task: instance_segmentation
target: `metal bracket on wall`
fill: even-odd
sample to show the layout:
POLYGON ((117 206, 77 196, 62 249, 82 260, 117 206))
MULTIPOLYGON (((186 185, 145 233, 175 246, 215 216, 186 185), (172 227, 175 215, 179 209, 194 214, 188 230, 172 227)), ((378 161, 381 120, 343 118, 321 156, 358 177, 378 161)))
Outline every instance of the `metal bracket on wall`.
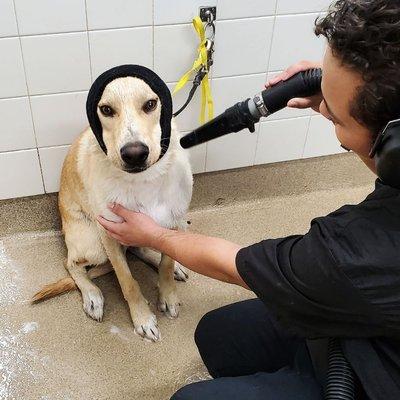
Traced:
POLYGON ((200 17, 203 22, 210 22, 210 15, 212 15, 212 21, 215 21, 216 19, 216 7, 200 7, 200 14, 199 12, 200 17))

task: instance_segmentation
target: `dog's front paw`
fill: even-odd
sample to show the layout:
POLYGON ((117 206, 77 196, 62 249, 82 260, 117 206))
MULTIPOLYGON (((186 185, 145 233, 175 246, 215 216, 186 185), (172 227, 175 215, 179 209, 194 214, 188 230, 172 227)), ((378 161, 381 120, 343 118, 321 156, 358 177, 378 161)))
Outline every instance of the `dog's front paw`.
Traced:
POLYGON ((146 340, 151 340, 149 341, 155 342, 160 341, 161 337, 157 322, 156 316, 151 313, 147 316, 138 317, 136 316, 135 318, 132 316, 134 326, 134 330, 136 334, 137 334, 146 340))
POLYGON ((95 320, 100 322, 103 318, 104 300, 102 293, 99 288, 93 287, 92 289, 86 290, 82 292, 83 303, 83 307, 86 314, 95 320))
POLYGON ((177 263, 175 263, 174 270, 174 279, 178 281, 181 281, 186 282, 188 279, 188 274, 186 268, 185 268, 181 265, 177 263))
POLYGON ((180 305, 179 301, 175 292, 171 292, 170 294, 164 295, 160 294, 158 302, 158 310, 164 313, 168 318, 173 319, 177 318, 179 314, 180 305))

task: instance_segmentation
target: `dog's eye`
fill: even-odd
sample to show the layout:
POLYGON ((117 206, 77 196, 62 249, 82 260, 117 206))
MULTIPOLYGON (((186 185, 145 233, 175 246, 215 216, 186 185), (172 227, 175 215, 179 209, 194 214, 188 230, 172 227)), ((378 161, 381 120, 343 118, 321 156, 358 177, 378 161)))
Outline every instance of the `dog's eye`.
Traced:
POLYGON ((146 102, 143 107, 143 111, 146 113, 148 113, 152 111, 156 108, 157 104, 157 100, 155 99, 153 99, 146 102))
POLYGON ((111 107, 107 105, 102 105, 104 106, 100 106, 100 110, 103 115, 107 117, 112 117, 115 113, 115 112, 111 107))

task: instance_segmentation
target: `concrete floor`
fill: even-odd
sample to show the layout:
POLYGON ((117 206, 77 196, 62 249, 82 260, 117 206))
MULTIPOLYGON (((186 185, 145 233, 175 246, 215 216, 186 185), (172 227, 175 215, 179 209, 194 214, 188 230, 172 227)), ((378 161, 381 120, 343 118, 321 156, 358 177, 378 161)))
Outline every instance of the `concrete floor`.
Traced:
MULTIPOLYGON (((207 374, 196 351, 192 338, 196 324, 205 312, 225 304, 252 297, 246 290, 211 280, 192 273, 187 283, 178 283, 179 295, 183 304, 179 318, 173 322, 157 313, 163 340, 155 344, 145 342, 133 333, 129 313, 114 275, 110 274, 97 280, 106 300, 104 321, 98 324, 83 313, 79 292, 72 292, 34 306, 28 302, 32 294, 44 284, 66 276, 63 261, 65 254, 63 239, 58 230, 21 231, 12 233, 9 227, 0 237, 0 399, 30 400, 36 399, 167 400, 176 389, 187 383, 206 378, 207 374)), ((311 219, 334 210, 343 204, 360 202, 371 190, 373 179, 368 173, 361 179, 326 179, 327 185, 303 185, 290 173, 303 168, 304 180, 308 182, 309 174, 316 174, 323 169, 325 174, 338 175, 338 164, 345 176, 353 176, 347 167, 357 168, 359 164, 352 159, 340 156, 327 165, 325 160, 278 166, 280 170, 287 168, 288 181, 283 181, 281 186, 271 186, 258 197, 236 195, 232 201, 222 201, 211 187, 207 192, 218 196, 210 202, 194 201, 200 205, 190 212, 191 230, 205 234, 219 236, 246 245, 266 238, 305 232, 311 219), (280 190, 286 187, 303 187, 303 190, 280 190)), ((157 296, 156 284, 157 276, 151 269, 140 262, 132 260, 131 267, 153 309, 157 296)), ((249 186, 249 176, 245 173, 230 185, 239 192, 243 190, 240 181, 249 186)), ((253 175, 250 184, 259 191, 260 186, 268 188, 269 181, 258 182, 253 175)), ((218 175, 213 174, 208 180, 218 184, 218 175)), ((220 186, 226 185, 225 174, 220 186)), ((236 171, 229 176, 234 179, 236 171)), ((9 214, 7 220, 13 220, 9 214)))

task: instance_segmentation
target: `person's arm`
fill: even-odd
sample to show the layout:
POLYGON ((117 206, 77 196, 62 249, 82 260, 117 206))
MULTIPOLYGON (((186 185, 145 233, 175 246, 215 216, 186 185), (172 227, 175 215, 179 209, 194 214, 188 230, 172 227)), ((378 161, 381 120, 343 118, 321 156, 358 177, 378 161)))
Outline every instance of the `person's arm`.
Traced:
POLYGON ((122 217, 125 222, 117 223, 109 221, 100 216, 98 221, 106 230, 109 235, 125 245, 140 247, 150 247, 166 254, 183 265, 200 274, 225 282, 247 287, 237 271, 236 262, 236 256, 241 247, 240 245, 218 238, 204 236, 202 235, 162 228, 156 222, 146 215, 128 210, 120 205, 114 205, 109 208, 113 213, 122 217))

